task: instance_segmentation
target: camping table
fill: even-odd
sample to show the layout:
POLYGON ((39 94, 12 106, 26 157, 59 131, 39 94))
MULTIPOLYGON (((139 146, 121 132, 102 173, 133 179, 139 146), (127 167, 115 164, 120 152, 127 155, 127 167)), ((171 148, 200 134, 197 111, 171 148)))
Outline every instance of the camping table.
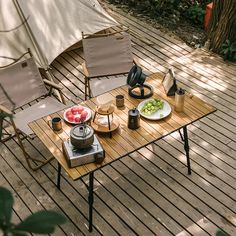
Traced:
MULTIPOLYGON (((74 168, 69 168, 62 151, 62 141, 68 140, 71 127, 68 123, 63 123, 63 130, 57 133, 52 130, 48 124, 48 120, 55 116, 59 116, 63 117, 63 111, 51 115, 47 117, 42 118, 31 123, 29 125, 34 132, 58 161, 58 167, 57 186, 60 190, 60 184, 61 166, 73 180, 77 180, 88 174, 89 176, 89 182, 87 186, 88 190, 89 218, 89 231, 92 231, 93 190, 94 178, 94 172, 100 168, 113 162, 139 149, 164 137, 178 130, 184 144, 184 148, 186 153, 187 166, 188 174, 191 174, 187 128, 188 125, 216 111, 216 109, 195 96, 187 93, 185 99, 184 112, 176 112, 174 109, 174 102, 175 98, 166 96, 162 87, 161 82, 163 75, 156 73, 158 74, 152 74, 146 81, 154 87, 154 97, 164 99, 171 105, 172 111, 169 116, 161 120, 155 121, 144 119, 140 120, 140 126, 137 130, 132 130, 127 127, 128 114, 128 110, 136 107, 143 100, 133 98, 128 95, 128 87, 124 86, 113 90, 109 92, 114 97, 119 94, 123 94, 125 97, 125 107, 122 109, 115 109, 114 115, 120 120, 120 127, 115 131, 113 133, 112 137, 102 134, 98 134, 98 137, 105 151, 105 158, 102 164, 98 164, 92 163, 74 168)), ((94 111, 96 107, 96 98, 93 98, 82 103, 81 104, 88 107, 94 111)))

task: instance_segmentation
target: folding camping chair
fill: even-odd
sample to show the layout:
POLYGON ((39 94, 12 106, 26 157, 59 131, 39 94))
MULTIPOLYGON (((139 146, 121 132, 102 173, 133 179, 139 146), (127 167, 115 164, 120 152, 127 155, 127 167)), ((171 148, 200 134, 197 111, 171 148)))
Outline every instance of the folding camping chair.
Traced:
MULTIPOLYGON (((35 171, 53 159, 41 160, 32 157, 27 153, 21 139, 32 136, 33 132, 27 124, 32 121, 56 112, 65 108, 65 102, 61 91, 62 87, 49 80, 43 80, 35 63, 32 57, 23 61, 19 61, 12 65, 0 69, 0 82, 1 86, 0 91, 0 112, 4 112, 11 117, 4 120, 11 124, 13 128, 21 149, 26 159, 28 166, 35 171), (59 91, 60 98, 63 103, 59 102, 56 98, 50 96, 53 88, 59 91), (18 109, 34 100, 34 104, 22 110, 18 109), (32 166, 32 161, 35 161, 36 166, 32 166), (47 90, 45 85, 49 86, 49 91, 47 90), (18 112, 15 110, 21 110, 18 112)), ((2 127, 2 122, 0 120, 1 125, 2 127)))
POLYGON ((83 68, 85 76, 85 101, 89 95, 89 97, 99 95, 108 91, 126 84, 126 76, 115 77, 115 76, 109 79, 103 77, 107 76, 118 75, 128 73, 134 62, 135 64, 132 54, 130 37, 127 29, 111 33, 99 34, 90 35, 82 33, 82 41, 85 60, 85 64, 83 64, 83 68))

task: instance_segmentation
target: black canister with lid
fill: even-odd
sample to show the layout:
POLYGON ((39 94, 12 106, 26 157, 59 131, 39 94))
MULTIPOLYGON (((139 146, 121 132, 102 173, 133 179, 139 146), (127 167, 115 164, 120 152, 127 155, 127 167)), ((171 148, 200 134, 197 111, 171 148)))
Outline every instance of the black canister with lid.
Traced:
POLYGON ((136 129, 140 127, 140 115, 139 111, 135 108, 134 108, 128 111, 128 128, 132 129, 136 129))

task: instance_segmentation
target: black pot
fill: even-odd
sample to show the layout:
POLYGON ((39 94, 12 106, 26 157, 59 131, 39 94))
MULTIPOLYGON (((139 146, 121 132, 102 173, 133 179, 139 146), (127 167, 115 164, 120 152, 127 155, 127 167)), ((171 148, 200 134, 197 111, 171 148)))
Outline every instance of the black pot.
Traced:
POLYGON ((80 124, 72 128, 70 132, 70 139, 71 143, 74 147, 78 149, 82 149, 90 147, 93 144, 94 140, 94 132, 93 128, 89 126, 84 124, 80 124))

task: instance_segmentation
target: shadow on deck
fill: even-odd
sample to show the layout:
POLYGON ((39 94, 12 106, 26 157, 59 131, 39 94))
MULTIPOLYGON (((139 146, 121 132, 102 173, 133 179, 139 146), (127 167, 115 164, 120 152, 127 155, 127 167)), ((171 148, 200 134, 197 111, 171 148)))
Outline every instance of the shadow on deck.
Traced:
MULTIPOLYGON (((193 50, 181 42, 124 13, 114 7, 110 12, 121 23, 130 27, 132 38, 134 55, 147 73, 164 72, 171 66, 175 69, 178 83, 189 91, 217 108, 217 112, 189 126, 190 152, 193 172, 191 176, 186 176, 186 165, 183 147, 178 133, 174 133, 163 139, 95 172, 94 232, 88 233, 87 227, 87 190, 81 180, 74 182, 64 173, 61 181, 62 191, 58 191, 55 185, 57 164, 54 160, 37 172, 33 172, 28 169, 20 149, 14 138, 1 145, 0 174, 0 185, 5 186, 13 192, 15 197, 14 214, 14 221, 18 222, 33 212, 43 209, 53 209, 66 215, 68 222, 57 229, 55 235, 214 235, 217 230, 221 229, 231 235, 236 235, 236 142, 236 65, 232 63, 227 63, 217 56, 203 49, 193 50)), ((82 70, 83 54, 81 48, 76 50, 64 53, 53 62, 52 67, 56 81, 64 86, 64 94, 68 101, 77 102, 83 99, 84 84, 82 70)), ((32 155, 39 157, 47 157, 51 155, 42 144, 36 138, 32 140, 24 140, 25 144, 32 155)), ((89 181, 85 176, 84 181, 89 181)))

